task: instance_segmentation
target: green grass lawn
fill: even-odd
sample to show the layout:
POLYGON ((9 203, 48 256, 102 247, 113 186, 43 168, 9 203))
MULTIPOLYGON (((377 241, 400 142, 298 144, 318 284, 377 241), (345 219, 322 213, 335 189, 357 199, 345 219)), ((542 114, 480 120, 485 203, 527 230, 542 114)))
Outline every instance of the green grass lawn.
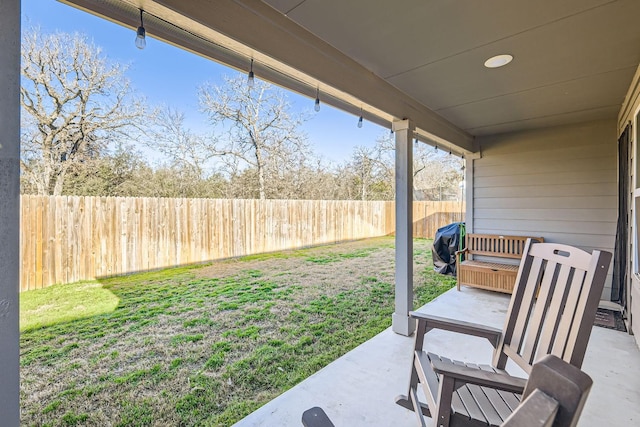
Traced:
MULTIPOLYGON (((393 309, 394 238, 376 239, 223 261, 204 266, 185 267, 54 287, 21 293, 21 373, 22 425, 42 426, 108 425, 119 426, 176 425, 229 426, 356 346, 390 326, 393 309)), ((455 279, 433 273, 430 258, 430 240, 415 240, 415 265, 416 305, 422 305, 453 286, 455 279)))

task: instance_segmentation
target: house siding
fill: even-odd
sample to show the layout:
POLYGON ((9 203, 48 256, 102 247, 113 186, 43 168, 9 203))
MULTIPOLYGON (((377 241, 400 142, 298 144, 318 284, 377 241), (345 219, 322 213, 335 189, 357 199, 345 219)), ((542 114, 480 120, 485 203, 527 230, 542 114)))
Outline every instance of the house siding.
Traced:
MULTIPOLYGON (((617 215, 617 160, 616 121, 612 119, 572 125, 483 137, 478 138, 482 157, 473 161, 473 232, 480 233, 541 236, 547 241, 568 244, 587 250, 600 249, 613 252, 615 240, 617 215)), ((603 300, 610 300, 612 272, 611 268, 602 296, 603 300)))

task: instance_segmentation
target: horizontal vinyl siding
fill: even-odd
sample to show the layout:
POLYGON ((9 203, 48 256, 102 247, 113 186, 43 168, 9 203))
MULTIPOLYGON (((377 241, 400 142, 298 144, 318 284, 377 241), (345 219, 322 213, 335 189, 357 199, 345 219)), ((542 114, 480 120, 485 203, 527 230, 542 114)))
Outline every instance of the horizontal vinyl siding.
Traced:
POLYGON ((592 209, 588 210, 582 209, 555 209, 551 210, 537 209, 526 209, 522 208, 516 209, 500 209, 486 208, 477 213, 476 219, 492 219, 511 220, 515 218, 519 220, 538 220, 543 217, 548 221, 584 221, 613 222, 617 220, 617 209, 592 209))
POLYGON ((500 229, 504 230, 504 234, 513 234, 513 232, 521 232, 528 235, 532 233, 539 233, 541 229, 546 233, 573 235, 608 236, 610 232, 610 224, 605 222, 591 221, 563 221, 539 219, 535 220, 524 220, 516 219, 507 221, 498 219, 483 219, 475 224, 481 223, 483 228, 496 230, 500 229))
MULTIPOLYGON (((617 215, 617 145, 615 120, 609 120, 478 138, 483 157, 474 161, 473 220, 473 232, 481 233, 542 236, 547 241, 574 245, 586 250, 600 249, 613 252, 615 239, 617 215)), ((611 270, 603 294, 603 299, 610 299, 611 270)))
POLYGON ((539 209, 546 210, 552 207, 554 209, 586 209, 591 210, 600 208, 594 207, 599 205, 606 206, 616 206, 617 200, 617 196, 579 197, 568 196, 558 197, 547 197, 543 198, 539 197, 535 198, 526 197, 523 193, 521 197, 509 199, 489 198, 474 200, 475 205, 473 210, 480 208, 492 208, 535 209, 539 209))
MULTIPOLYGON (((529 172, 525 169, 521 168, 515 172, 512 167, 509 179, 509 184, 514 187, 530 186, 534 179, 537 185, 553 185, 561 181, 564 185, 577 184, 597 184, 609 181, 611 173, 610 169, 597 170, 593 169, 585 170, 582 168, 576 171, 570 171, 554 172, 553 174, 541 173, 540 169, 529 172), (512 174, 517 171, 517 175, 512 174)), ((476 176, 475 179, 480 188, 500 185, 504 183, 504 175, 498 176, 476 176)), ((485 166, 484 171, 493 173, 490 168, 485 166)))
POLYGON ((565 184, 558 181, 554 184, 539 185, 533 181, 531 185, 519 186, 504 185, 500 186, 482 188, 477 186, 475 195, 479 198, 497 198, 510 197, 508 198, 521 197, 525 194, 527 198, 541 199, 552 198, 562 198, 570 196, 575 197, 607 197, 611 195, 611 191, 617 191, 617 183, 571 184, 565 184))

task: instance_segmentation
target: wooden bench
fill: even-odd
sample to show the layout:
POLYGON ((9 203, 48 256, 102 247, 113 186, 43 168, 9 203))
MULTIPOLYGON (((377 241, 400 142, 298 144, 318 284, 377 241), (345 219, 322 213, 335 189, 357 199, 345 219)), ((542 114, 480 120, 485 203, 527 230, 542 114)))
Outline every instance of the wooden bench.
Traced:
POLYGON ((507 293, 512 293, 518 269, 518 263, 503 262, 505 260, 520 260, 528 237, 534 241, 541 242, 545 240, 541 237, 492 235, 486 234, 470 234, 466 235, 464 249, 456 252, 457 266, 457 289, 460 290, 460 286, 463 285, 507 293), (479 256, 488 258, 475 259, 479 256))

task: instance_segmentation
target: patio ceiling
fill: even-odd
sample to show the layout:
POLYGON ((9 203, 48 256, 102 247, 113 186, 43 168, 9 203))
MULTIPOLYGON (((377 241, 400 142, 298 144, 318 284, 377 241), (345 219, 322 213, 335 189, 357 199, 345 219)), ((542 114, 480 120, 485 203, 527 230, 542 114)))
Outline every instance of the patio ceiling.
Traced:
POLYGON ((637 22, 640 11, 639 1, 581 0, 558 1, 554 0, 525 1, 503 0, 482 1, 472 0, 443 1, 433 0, 372 1, 362 0, 264 0, 292 20, 355 60, 388 82, 472 135, 480 135, 608 117, 616 117, 640 59, 640 27, 637 22), (492 70, 482 66, 486 58, 505 53, 513 55, 515 60, 506 67, 492 70))
POLYGON ((409 118, 416 124, 421 139, 440 142, 445 139, 466 151, 476 151, 474 136, 616 117, 640 59, 640 26, 636 22, 640 12, 640 0, 541 0, 534 2, 527 0, 399 0, 395 1, 341 0, 65 0, 88 10, 131 27, 137 26, 137 7, 142 8, 159 20, 145 21, 149 34, 240 69, 247 69, 249 56, 256 59, 256 75, 312 97, 319 86, 324 101, 356 114, 363 108, 366 118, 386 125, 394 119, 409 118), (482 65, 488 57, 506 53, 513 55, 514 61, 503 68, 487 69, 482 65), (187 42, 167 29, 169 24, 198 37, 187 42))

